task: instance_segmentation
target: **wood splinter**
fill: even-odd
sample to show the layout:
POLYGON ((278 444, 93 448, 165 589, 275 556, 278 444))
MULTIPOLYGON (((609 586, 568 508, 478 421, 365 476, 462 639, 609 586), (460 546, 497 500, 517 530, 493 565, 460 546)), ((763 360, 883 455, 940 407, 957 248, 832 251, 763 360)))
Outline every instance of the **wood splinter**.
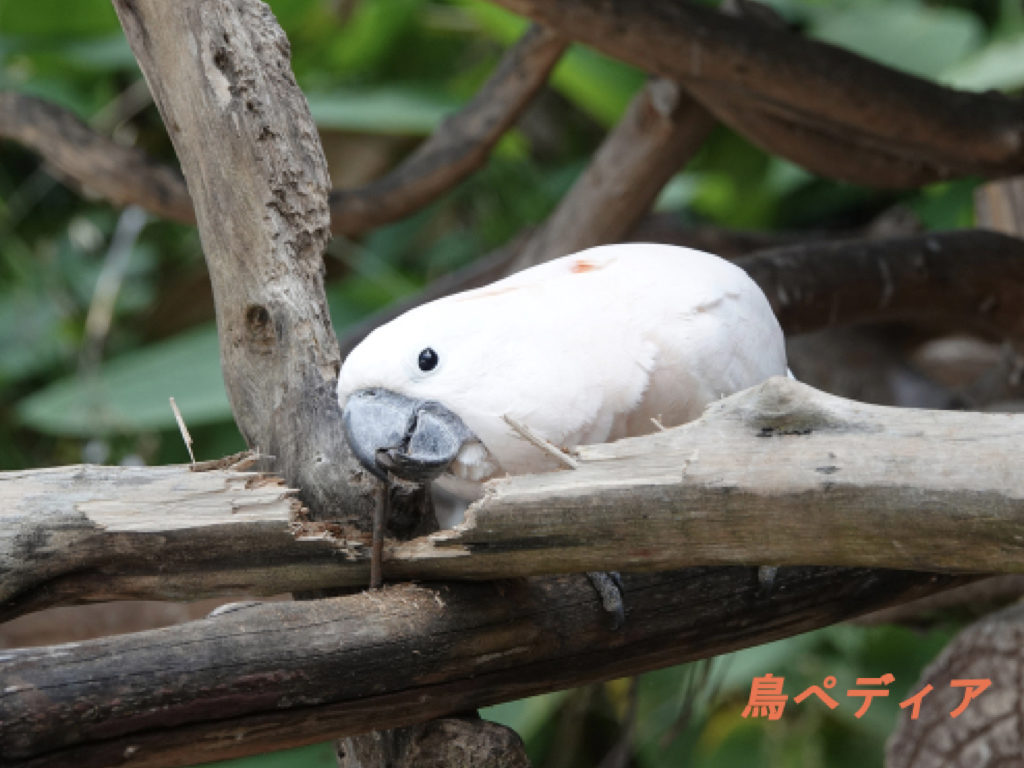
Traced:
POLYGON ((571 456, 563 449, 555 445, 535 432, 526 425, 516 420, 505 413, 502 418, 511 428, 525 440, 551 456, 567 467, 574 470, 579 468, 579 462, 571 456))

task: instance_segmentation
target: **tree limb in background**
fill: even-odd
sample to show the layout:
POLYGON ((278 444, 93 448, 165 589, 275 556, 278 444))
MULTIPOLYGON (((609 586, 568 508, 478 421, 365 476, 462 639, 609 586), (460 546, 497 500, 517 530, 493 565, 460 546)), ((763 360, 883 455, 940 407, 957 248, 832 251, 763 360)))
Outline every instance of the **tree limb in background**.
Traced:
POLYGON ((852 323, 910 319, 934 323, 940 327, 979 331, 1024 344, 1024 244, 1024 240, 984 230, 963 230, 881 240, 841 240, 783 247, 751 254, 736 261, 764 290, 785 331, 791 334, 852 323))
POLYGON ((5 768, 97 768, 112 765, 136 768, 202 763, 422 721, 449 713, 603 679, 611 679, 785 637, 964 582, 964 577, 832 568, 783 568, 770 591, 759 584, 756 568, 712 568, 623 577, 629 618, 622 630, 613 631, 586 576, 452 585, 401 585, 343 598, 258 605, 175 627, 61 646, 7 652, 1 662, 0 719, 5 725, 0 754, 5 768))
POLYGON ((887 744, 885 765, 891 768, 921 768, 925 766, 968 765, 1010 766, 1019 764, 1024 753, 1024 721, 1019 670, 1023 662, 1024 606, 1016 605, 980 619, 960 632, 922 674, 910 691, 915 694, 928 688, 913 720, 909 705, 899 714, 899 721, 887 744), (984 680, 990 683, 976 699, 963 708, 968 690, 965 685, 984 680))
POLYGON ((498 4, 559 30, 611 56, 683 84, 716 115, 772 152, 800 154, 792 158, 828 175, 878 186, 904 186, 965 174, 1008 175, 1024 170, 1024 103, 993 92, 973 93, 956 91, 892 69, 836 47, 812 41, 756 19, 732 17, 697 4, 662 0, 639 0, 629 3, 582 0, 493 0, 498 4), (897 157, 904 161, 888 172, 885 159, 897 157), (853 156, 865 165, 862 170, 853 163, 853 156))
MULTIPOLYGON (((426 206, 484 164, 492 148, 528 106, 565 49, 568 41, 559 34, 535 25, 505 55, 494 74, 468 104, 442 124, 411 156, 382 178, 355 190, 336 190, 330 195, 331 229, 336 234, 355 235, 405 217, 426 206)), ((195 224, 192 202, 179 171, 153 160, 137 148, 123 147, 97 133, 66 109, 37 98, 13 92, 0 92, 0 137, 15 140, 41 155, 66 178, 117 205, 135 204, 159 216, 186 223, 195 224)))
POLYGON ((632 100, 624 115, 609 133, 582 173, 551 215, 527 240, 508 271, 513 272, 585 248, 621 240, 647 212, 664 185, 695 154, 714 126, 715 121, 704 109, 685 94, 676 83, 663 79, 649 81, 632 100))
POLYGON ((0 91, 0 138, 13 140, 41 155, 63 180, 121 206, 134 204, 164 218, 194 225, 195 219, 192 203, 180 171, 154 160, 137 148, 122 146, 96 132, 68 110, 39 98, 11 91, 0 91))
POLYGON ((492 148, 530 103, 565 50, 568 40, 560 34, 542 27, 532 26, 504 56, 495 72, 468 104, 441 124, 434 133, 395 169, 382 178, 355 190, 335 190, 331 195, 331 229, 336 234, 355 235, 405 217, 426 206, 484 164, 492 148))

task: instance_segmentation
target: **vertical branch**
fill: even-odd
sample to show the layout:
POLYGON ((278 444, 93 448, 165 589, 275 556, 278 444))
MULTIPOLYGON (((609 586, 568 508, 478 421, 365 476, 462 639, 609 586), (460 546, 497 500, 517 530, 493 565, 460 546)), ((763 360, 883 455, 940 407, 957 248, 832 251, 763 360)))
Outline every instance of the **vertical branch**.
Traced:
POLYGON ((302 491, 304 500, 316 513, 354 521, 367 530, 373 500, 340 432, 334 386, 340 359, 324 296, 321 253, 329 237, 328 173, 320 142, 305 99, 290 72, 290 45, 267 6, 254 0, 185 0, 169 3, 152 0, 113 0, 116 11, 172 139, 191 194, 214 293, 223 372, 235 419, 248 445, 274 457, 274 469, 302 491))

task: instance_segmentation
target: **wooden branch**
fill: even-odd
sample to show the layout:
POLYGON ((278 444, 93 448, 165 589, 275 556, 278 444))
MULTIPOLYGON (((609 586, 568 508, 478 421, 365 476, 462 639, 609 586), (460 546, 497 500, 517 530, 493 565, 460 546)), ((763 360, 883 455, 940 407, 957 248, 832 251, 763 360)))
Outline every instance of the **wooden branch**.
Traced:
POLYGON ((39 98, 10 91, 0 91, 0 138, 13 140, 41 155, 64 181, 108 200, 115 205, 138 205, 161 217, 186 223, 196 223, 192 203, 179 170, 152 159, 139 149, 120 145, 94 131, 70 111, 39 98))
POLYGON ((1024 749, 1024 719, 1021 714, 1024 698, 1017 673, 1024 660, 1021 639, 1024 628, 1024 607, 1019 604, 984 617, 959 632, 912 685, 910 690, 928 692, 919 709, 904 708, 886 745, 885 765, 894 768, 921 768, 928 766, 983 764, 993 766, 1018 764, 1024 749), (990 687, 966 710, 959 709, 969 690, 956 681, 988 680, 990 687))
POLYGON ((352 533, 345 548, 335 541, 305 539, 295 531, 303 511, 295 494, 274 477, 228 470, 192 472, 185 466, 153 467, 76 466, 0 473, 0 621, 50 605, 135 598, 177 600, 236 594, 273 595, 288 591, 332 586, 336 580, 334 563, 362 546, 352 533))
POLYGON ((889 239, 835 241, 782 247, 749 255, 736 261, 763 288, 788 335, 855 322, 907 319, 933 322, 941 327, 977 330, 1024 344, 1024 252, 1024 240, 983 230, 965 230, 889 239))
POLYGON ((962 583, 962 579, 924 574, 835 569, 781 569, 772 590, 762 586, 751 567, 624 576, 628 616, 624 629, 612 632, 594 591, 584 576, 478 584, 388 587, 381 591, 328 600, 265 604, 174 627, 53 647, 7 652, 0 656, 0 761, 8 768, 96 768, 116 765, 134 768, 189 765, 422 721, 448 713, 602 679, 620 677, 802 632, 885 605, 962 583))
MULTIPOLYGON (((645 437, 579 449, 579 469, 493 481, 462 526, 405 542, 390 541, 385 551, 385 579, 485 579, 598 570, 647 571, 698 565, 843 565, 935 571, 1024 572, 1024 488, 1015 464, 1024 435, 1024 416, 898 409, 866 405, 833 397, 787 379, 776 379, 716 403, 696 422, 645 437)), ((0 475, 0 499, 9 512, 0 522, 0 593, 6 617, 59 602, 150 597, 196 598, 218 592, 269 594, 321 587, 363 586, 368 583, 368 537, 316 521, 291 525, 295 501, 280 485, 262 485, 247 474, 227 472, 191 473, 171 467, 162 469, 74 468, 0 475), (28 548, 25 541, 49 542, 28 548)))
POLYGON ((974 200, 975 216, 978 227, 993 230, 1020 237, 1024 234, 1024 176, 989 182, 975 188, 974 200))
POLYGON ((965 174, 1008 175, 1024 170, 1024 104, 993 92, 977 94, 957 91, 897 71, 828 44, 808 40, 756 19, 731 17, 701 5, 670 0, 641 0, 629 3, 581 0, 494 0, 498 4, 561 31, 610 55, 682 84, 715 115, 768 148, 839 179, 854 174, 857 181, 882 186, 899 186, 965 174), (899 159, 894 169, 886 169, 885 158, 899 159), (851 157, 864 164, 862 173, 851 157))
POLYGON ((213 287, 225 383, 237 425, 249 446, 276 458, 273 468, 300 492, 310 511, 369 530, 374 488, 346 446, 334 390, 340 359, 324 296, 322 250, 329 236, 327 166, 308 107, 290 72, 288 43, 267 6, 256 2, 114 0, 117 13, 173 141, 195 203, 199 231, 213 287))
POLYGON ((560 58, 568 42, 560 33, 534 25, 507 53, 492 76, 468 104, 448 119, 408 158, 394 170, 382 178, 356 190, 335 190, 331 196, 332 231, 336 234, 355 235, 407 216, 429 204, 485 163, 493 147, 531 102, 560 58))
MULTIPOLYGON (((690 91, 721 121, 768 153, 782 156, 816 174, 850 183, 879 188, 911 189, 971 172, 942 162, 939 152, 893 144, 872 136, 864 136, 856 127, 848 131, 845 126, 823 124, 802 114, 793 114, 780 110, 751 108, 745 96, 730 100, 714 85, 691 86, 690 91)), ((1003 175, 1014 172, 1011 166, 1004 170, 994 170, 982 175, 1003 175)))
POLYGON ((625 114, 608 135, 584 171, 550 217, 527 241, 509 271, 513 272, 589 247, 621 240, 647 212, 664 185, 695 154, 715 124, 711 116, 670 80, 657 79, 648 83, 632 100, 625 114))

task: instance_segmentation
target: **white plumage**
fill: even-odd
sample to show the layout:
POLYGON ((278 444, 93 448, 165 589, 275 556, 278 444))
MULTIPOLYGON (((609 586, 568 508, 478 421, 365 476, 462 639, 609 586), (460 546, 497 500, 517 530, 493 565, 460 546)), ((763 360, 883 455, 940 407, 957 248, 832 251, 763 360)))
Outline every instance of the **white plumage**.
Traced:
POLYGON ((624 244, 596 247, 537 266, 490 285, 423 305, 378 328, 350 353, 341 369, 338 392, 342 405, 357 390, 381 388, 412 399, 437 401, 456 414, 480 441, 464 444, 448 471, 465 481, 480 481, 499 474, 545 471, 559 466, 552 457, 522 438, 502 419, 506 414, 557 446, 603 442, 654 431, 654 418, 667 427, 695 419, 711 401, 787 371, 782 331, 762 291, 741 269, 713 255, 669 245, 624 244), (426 349, 436 352, 437 367, 423 371, 418 360, 426 349))

